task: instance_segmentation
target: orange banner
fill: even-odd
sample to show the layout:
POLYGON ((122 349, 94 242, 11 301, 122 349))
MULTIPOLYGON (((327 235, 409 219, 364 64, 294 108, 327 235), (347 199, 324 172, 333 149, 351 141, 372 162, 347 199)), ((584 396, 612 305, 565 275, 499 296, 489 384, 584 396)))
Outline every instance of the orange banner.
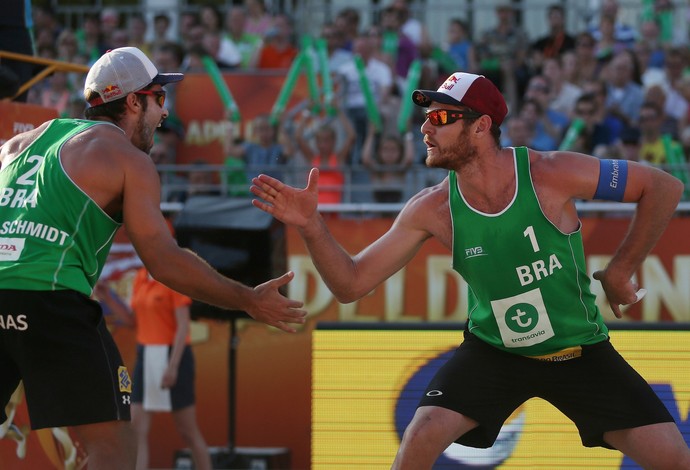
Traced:
MULTIPOLYGON (((318 322, 365 322, 410 323, 457 322, 459 330, 465 318, 466 291, 462 279, 451 270, 450 253, 434 240, 429 241, 404 269, 360 301, 345 305, 337 303, 318 275, 296 230, 287 229, 288 266, 296 275, 288 290, 288 296, 304 301, 309 314, 308 321, 297 334, 291 335, 249 320, 241 320, 237 357, 236 445, 246 447, 287 447, 291 453, 291 469, 310 469, 312 331, 318 322)), ((597 281, 592 284, 607 322, 646 321, 690 322, 690 243, 690 218, 673 219, 660 241, 637 274, 638 283, 649 291, 643 301, 625 310, 625 319, 615 320, 602 295, 597 281)), ((193 347, 197 366, 197 406, 200 427, 210 446, 226 446, 228 439, 228 323, 204 321, 198 325, 193 347)), ((604 266, 627 231, 629 219, 588 218, 583 220, 583 236, 589 273, 604 266)), ((62 452, 49 431, 30 433, 25 458, 17 459, 16 444, 8 434, 0 442, 0 469, 65 468, 51 462, 62 452)), ((330 230, 350 253, 357 253, 385 232, 391 225, 392 219, 331 219, 327 221, 330 230)), ((174 452, 184 447, 168 414, 154 418, 151 434, 151 467, 172 467, 174 452)), ((123 296, 127 297, 131 272, 139 263, 132 250, 127 248, 126 238, 119 236, 111 262, 105 271, 123 296)), ((135 341, 133 330, 115 327, 113 333, 128 366, 133 367, 135 341)), ((23 399, 13 421, 21 430, 29 429, 23 399)))
MULTIPOLYGON (((224 159, 222 148, 223 139, 228 130, 228 121, 222 100, 216 91, 209 74, 186 74, 184 80, 177 85, 175 97, 175 110, 184 127, 184 142, 178 147, 177 164, 185 164, 200 159, 212 164, 222 164, 224 159)), ((243 137, 253 118, 263 114, 269 114, 279 94, 285 79, 285 73, 267 72, 263 75, 235 73, 222 75, 230 89, 241 114, 242 122, 232 131, 235 138, 243 137)), ((302 75, 298 80, 285 109, 289 109, 308 97, 306 78, 302 75)))
POLYGON ((47 108, 36 105, 0 100, 0 145, 13 136, 22 132, 34 129, 39 126, 44 122, 58 117, 56 109, 47 108))

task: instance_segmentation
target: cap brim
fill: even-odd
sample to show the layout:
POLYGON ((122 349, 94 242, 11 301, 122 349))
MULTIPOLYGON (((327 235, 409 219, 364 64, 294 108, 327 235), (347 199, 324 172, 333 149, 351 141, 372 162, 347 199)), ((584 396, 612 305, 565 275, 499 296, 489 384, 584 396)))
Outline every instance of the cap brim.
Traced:
POLYGON ((415 90, 412 94, 412 99, 415 104, 422 107, 429 107, 432 102, 436 102, 458 106, 462 105, 460 102, 444 93, 430 90, 415 90))
POLYGON ((168 83, 177 82, 181 81, 184 77, 184 74, 180 73, 160 73, 152 80, 152 84, 157 84, 164 85, 168 83))

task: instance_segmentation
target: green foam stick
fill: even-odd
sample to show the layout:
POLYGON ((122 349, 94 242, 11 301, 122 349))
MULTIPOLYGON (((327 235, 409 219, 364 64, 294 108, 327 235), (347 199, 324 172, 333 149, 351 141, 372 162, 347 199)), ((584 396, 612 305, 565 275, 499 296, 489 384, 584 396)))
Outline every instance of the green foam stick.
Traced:
POLYGON ((323 101, 328 114, 332 116, 336 114, 336 110, 333 101, 333 86, 328 59, 326 39, 320 38, 315 41, 316 50, 319 63, 319 68, 321 75, 323 94, 323 101))
POLYGON ((320 104, 319 106, 320 97, 315 69, 313 61, 313 50, 314 52, 312 37, 306 36, 303 41, 304 47, 303 51, 302 51, 307 78, 309 94, 313 113, 320 113, 320 104))
POLYGON ((224 107, 229 112, 230 118, 233 122, 239 122, 241 119, 240 113, 235 101, 214 59, 209 56, 203 56, 202 61, 204 68, 209 75, 214 85, 216 90, 220 97, 224 107))
POLYGON ((407 74, 405 89, 402 98, 401 107, 398 116, 397 125, 398 131, 402 134, 407 130, 409 119, 412 112, 413 102, 411 98, 413 92, 418 86, 421 75, 422 64, 419 59, 415 59, 411 64, 407 74))
POLYGON ((390 55, 394 59, 392 60, 397 60, 398 51, 399 43, 399 38, 397 33, 393 31, 386 31, 383 33, 382 44, 382 52, 390 55))
POLYGON ((272 108, 269 119, 272 124, 276 124, 284 111, 287 103, 293 90, 301 70, 304 60, 304 54, 300 51, 293 61, 280 91, 277 99, 272 108))
POLYGON ((357 55, 354 58, 355 63, 359 77, 360 85, 365 98, 366 109, 369 120, 373 123, 377 131, 382 131, 382 123, 380 114, 372 92, 368 77, 366 76, 365 67, 361 56, 357 55))
POLYGON ((585 125, 584 120, 577 118, 572 121, 558 149, 562 151, 569 150, 573 145, 583 129, 584 129, 585 125))

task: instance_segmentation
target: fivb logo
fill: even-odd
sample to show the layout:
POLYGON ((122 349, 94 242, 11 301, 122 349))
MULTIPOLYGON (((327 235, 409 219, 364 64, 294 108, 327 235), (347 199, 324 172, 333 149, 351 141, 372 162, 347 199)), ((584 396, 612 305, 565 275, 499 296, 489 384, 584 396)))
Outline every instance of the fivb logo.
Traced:
POLYGON ((486 256, 487 254, 488 253, 484 253, 482 246, 477 246, 475 247, 466 248, 465 251, 465 259, 467 259, 480 256, 486 256))

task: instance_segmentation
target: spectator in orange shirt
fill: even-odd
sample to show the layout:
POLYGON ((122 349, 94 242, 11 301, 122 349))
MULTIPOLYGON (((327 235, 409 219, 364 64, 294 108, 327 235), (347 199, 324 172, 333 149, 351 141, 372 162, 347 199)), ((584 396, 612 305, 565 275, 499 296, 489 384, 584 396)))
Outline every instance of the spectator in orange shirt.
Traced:
POLYGON ((337 146, 338 134, 336 126, 326 121, 317 121, 314 136, 314 147, 305 136, 305 127, 312 123, 310 118, 304 119, 297 125, 295 138, 305 160, 311 165, 320 169, 320 175, 321 189, 318 196, 318 203, 341 203, 343 187, 345 183, 345 175, 342 168, 345 164, 356 140, 356 136, 353 126, 345 113, 339 109, 337 123, 344 132, 344 138, 341 145, 337 146))
POLYGON ((274 17, 272 28, 266 33, 264 46, 260 49, 257 64, 257 68, 262 69, 285 69, 289 68, 299 51, 295 44, 292 20, 286 14, 281 14, 274 17))
POLYGON ((194 384, 194 363, 189 336, 191 299, 169 288, 153 279, 145 268, 139 268, 133 282, 131 301, 131 310, 118 298, 117 294, 103 283, 97 284, 96 293, 98 297, 123 324, 137 327, 137 357, 133 379, 132 409, 132 421, 137 434, 138 447, 136 468, 140 470, 147 469, 149 461, 148 438, 153 412, 171 412, 178 432, 191 449, 195 469, 210 470, 212 466, 206 443, 199 429, 196 419, 194 384))

